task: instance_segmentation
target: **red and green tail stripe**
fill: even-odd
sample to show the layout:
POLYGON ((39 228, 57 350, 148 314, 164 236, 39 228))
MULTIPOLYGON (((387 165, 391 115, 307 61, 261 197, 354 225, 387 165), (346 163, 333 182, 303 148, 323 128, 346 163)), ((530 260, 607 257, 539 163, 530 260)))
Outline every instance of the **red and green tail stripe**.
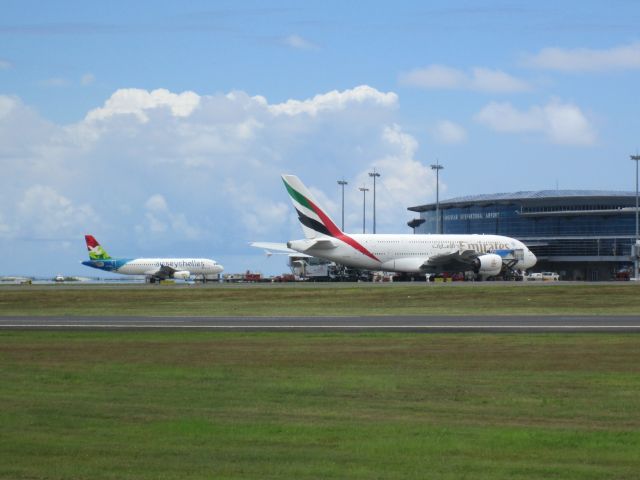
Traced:
POLYGON ((320 218, 321 222, 309 217, 296 208, 300 222, 307 227, 322 234, 341 240, 360 252, 376 261, 381 261, 362 245, 341 231, 327 215, 313 202, 292 187, 283 179, 287 190, 293 200, 302 206, 313 212, 320 218))

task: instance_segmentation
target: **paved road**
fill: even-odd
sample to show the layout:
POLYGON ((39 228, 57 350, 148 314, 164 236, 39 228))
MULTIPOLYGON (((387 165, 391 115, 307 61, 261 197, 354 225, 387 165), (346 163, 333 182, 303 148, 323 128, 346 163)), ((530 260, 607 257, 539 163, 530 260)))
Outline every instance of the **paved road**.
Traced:
POLYGON ((613 332, 640 333, 640 316, 429 316, 413 316, 305 317, 115 317, 26 317, 0 317, 0 330, 12 329, 59 330, 197 330, 224 331, 329 331, 334 332, 357 331, 425 332, 613 332))

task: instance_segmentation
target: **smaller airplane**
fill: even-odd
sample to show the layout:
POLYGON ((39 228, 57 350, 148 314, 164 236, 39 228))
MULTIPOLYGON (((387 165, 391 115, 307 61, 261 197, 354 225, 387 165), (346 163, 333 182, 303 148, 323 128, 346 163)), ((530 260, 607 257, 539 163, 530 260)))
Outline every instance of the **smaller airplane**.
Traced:
POLYGON ((180 279, 187 280, 193 275, 201 275, 205 278, 211 275, 216 275, 222 272, 224 268, 214 260, 201 258, 139 258, 135 259, 121 258, 112 258, 92 235, 84 235, 90 259, 89 261, 83 261, 82 265, 110 272, 128 275, 144 275, 150 283, 167 279, 180 279))

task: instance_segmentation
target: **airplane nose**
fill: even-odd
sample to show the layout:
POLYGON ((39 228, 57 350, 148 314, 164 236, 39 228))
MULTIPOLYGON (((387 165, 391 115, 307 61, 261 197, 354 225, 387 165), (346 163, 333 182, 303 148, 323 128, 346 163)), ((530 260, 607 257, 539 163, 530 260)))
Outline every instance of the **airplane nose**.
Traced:
POLYGON ((527 268, 529 268, 533 266, 537 263, 537 258, 533 252, 529 251, 528 252, 528 257, 527 268))

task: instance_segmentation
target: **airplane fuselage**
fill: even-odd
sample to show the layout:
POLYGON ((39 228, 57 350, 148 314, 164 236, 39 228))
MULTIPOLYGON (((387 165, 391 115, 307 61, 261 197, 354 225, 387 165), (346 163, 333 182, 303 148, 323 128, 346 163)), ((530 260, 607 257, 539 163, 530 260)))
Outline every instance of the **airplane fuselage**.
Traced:
POLYGON ((177 271, 183 271, 195 275, 214 275, 223 272, 223 267, 213 260, 202 258, 140 258, 136 259, 112 258, 113 259, 84 261, 83 264, 87 266, 115 273, 130 275, 152 275, 163 267, 169 267, 177 271))
POLYGON ((458 251, 474 251, 481 255, 494 253, 503 256, 518 250, 522 251, 521 258, 514 262, 512 269, 526 270, 536 264, 536 257, 523 243, 513 238, 496 235, 470 234, 417 234, 346 234, 335 237, 327 237, 327 242, 314 242, 314 239, 295 240, 288 243, 288 247, 299 252, 326 259, 351 267, 372 270, 379 270, 412 273, 421 273, 425 271, 423 265, 428 259, 458 251))

